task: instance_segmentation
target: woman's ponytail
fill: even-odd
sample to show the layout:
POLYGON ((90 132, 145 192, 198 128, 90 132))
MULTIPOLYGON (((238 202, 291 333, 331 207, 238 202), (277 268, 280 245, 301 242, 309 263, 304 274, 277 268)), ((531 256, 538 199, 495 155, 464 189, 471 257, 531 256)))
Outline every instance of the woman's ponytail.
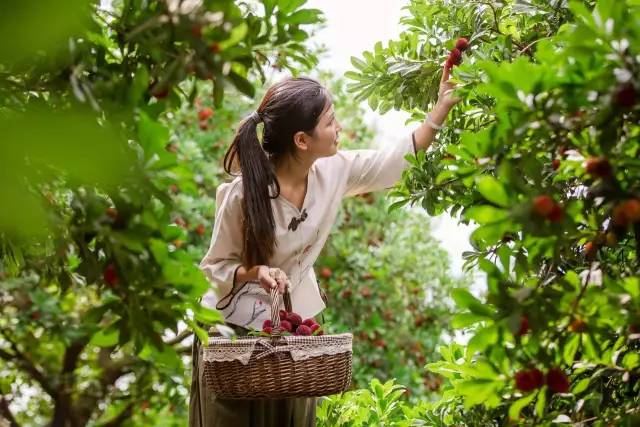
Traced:
POLYGON ((224 168, 227 173, 241 171, 244 195, 242 204, 243 238, 243 246, 242 261, 246 268, 268 263, 275 251, 276 246, 274 213, 271 207, 271 199, 276 198, 281 194, 276 172, 276 165, 286 158, 297 158, 297 149, 294 142, 294 135, 301 130, 312 135, 323 111, 327 110, 332 103, 330 93, 317 81, 307 77, 300 76, 287 78, 269 87, 256 112, 241 122, 238 128, 233 141, 224 158, 224 168), (264 125, 262 144, 258 138, 257 126, 262 121, 264 125))
POLYGON ((241 122, 231 145, 224 158, 224 170, 231 174, 236 158, 242 175, 243 189, 243 201, 242 205, 243 219, 243 249, 242 253, 243 263, 247 268, 261 264, 266 264, 273 253, 275 246, 275 222, 270 200, 278 195, 280 191, 274 167, 260 143, 257 133, 257 126, 260 119, 257 112, 241 122), (274 183, 276 187, 276 195, 270 196, 270 188, 274 183))

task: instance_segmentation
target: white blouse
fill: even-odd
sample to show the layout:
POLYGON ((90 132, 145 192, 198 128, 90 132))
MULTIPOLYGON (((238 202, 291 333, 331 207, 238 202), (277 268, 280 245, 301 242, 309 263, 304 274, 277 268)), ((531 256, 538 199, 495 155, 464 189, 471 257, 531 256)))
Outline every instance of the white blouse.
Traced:
MULTIPOLYGON (((320 253, 335 221, 342 199, 346 197, 393 187, 398 181, 409 164, 405 157, 408 153, 415 155, 415 143, 411 132, 394 145, 385 149, 370 149, 340 150, 333 156, 317 159, 310 169, 307 178, 307 189, 302 209, 298 208, 281 195, 271 201, 276 227, 276 246, 272 257, 266 265, 282 269, 291 281, 291 295, 292 309, 304 318, 315 316, 326 307, 314 273, 313 265, 320 253), (293 219, 305 218, 295 228, 293 219)), ((260 329, 264 320, 270 318, 270 296, 257 282, 251 281, 235 285, 235 272, 241 265, 242 236, 241 221, 242 179, 239 175, 233 181, 220 184, 216 193, 216 212, 210 246, 199 266, 214 286, 204 295, 202 303, 206 307, 219 309, 228 323, 251 328, 260 329)))

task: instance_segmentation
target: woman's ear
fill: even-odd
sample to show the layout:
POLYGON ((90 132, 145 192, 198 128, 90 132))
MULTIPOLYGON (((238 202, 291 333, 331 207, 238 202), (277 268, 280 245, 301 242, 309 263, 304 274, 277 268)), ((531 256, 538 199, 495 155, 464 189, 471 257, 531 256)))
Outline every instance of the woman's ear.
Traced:
POLYGON ((293 137, 294 143, 298 149, 303 150, 305 151, 309 149, 309 144, 311 139, 310 137, 306 132, 302 131, 299 131, 295 133, 293 137))

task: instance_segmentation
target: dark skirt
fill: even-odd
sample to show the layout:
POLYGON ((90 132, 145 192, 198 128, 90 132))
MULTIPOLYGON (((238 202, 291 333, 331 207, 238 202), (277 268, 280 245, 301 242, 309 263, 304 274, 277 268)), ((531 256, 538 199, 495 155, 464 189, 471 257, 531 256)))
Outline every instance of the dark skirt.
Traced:
MULTIPOLYGON (((217 399, 206 388, 203 370, 201 342, 194 336, 192 355, 193 359, 192 368, 192 380, 190 394, 189 427, 312 427, 316 425, 316 398, 265 399, 251 400, 217 399)), ((239 335, 246 335, 248 330, 239 326, 228 324, 239 335)))

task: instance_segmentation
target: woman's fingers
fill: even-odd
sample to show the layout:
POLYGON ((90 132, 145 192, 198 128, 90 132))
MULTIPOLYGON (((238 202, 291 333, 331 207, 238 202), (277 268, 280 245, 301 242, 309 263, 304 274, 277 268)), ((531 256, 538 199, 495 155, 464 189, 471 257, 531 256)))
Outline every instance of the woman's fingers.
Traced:
POLYGON ((443 72, 441 78, 441 84, 446 82, 449 80, 450 74, 450 70, 446 63, 445 64, 443 67, 443 72))

